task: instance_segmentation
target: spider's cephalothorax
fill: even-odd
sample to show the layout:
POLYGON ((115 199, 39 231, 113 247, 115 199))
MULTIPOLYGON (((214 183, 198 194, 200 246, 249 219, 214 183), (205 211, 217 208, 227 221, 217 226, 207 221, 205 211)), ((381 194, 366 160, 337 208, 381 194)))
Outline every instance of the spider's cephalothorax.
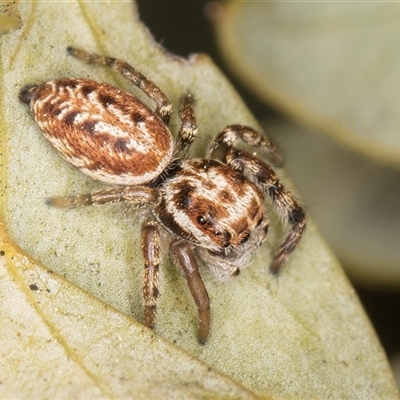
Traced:
POLYGON ((48 204, 58 207, 78 207, 117 201, 126 201, 138 208, 148 208, 149 218, 142 228, 142 249, 144 261, 144 322, 149 328, 154 326, 159 280, 159 228, 163 228, 171 234, 170 253, 172 259, 183 271, 199 311, 200 324, 198 338, 201 343, 207 339, 210 326, 210 307, 208 295, 199 272, 197 258, 201 258, 221 281, 237 274, 247 264, 255 249, 263 242, 269 227, 263 208, 264 196, 269 196, 277 211, 291 228, 274 256, 270 269, 274 274, 278 272, 300 239, 305 229, 305 214, 300 205, 278 179, 272 168, 252 154, 234 147, 235 141, 240 140, 251 146, 258 147, 268 153, 274 164, 281 165, 280 153, 267 137, 246 126, 230 125, 223 129, 212 143, 205 159, 189 159, 188 151, 197 134, 193 97, 189 93, 181 101, 179 112, 182 123, 178 133, 177 149, 167 126, 172 110, 171 104, 165 94, 152 82, 128 64, 117 59, 90 54, 78 49, 68 48, 69 54, 90 64, 108 66, 134 83, 156 103, 155 113, 135 97, 119 89, 97 81, 70 78, 58 79, 43 84, 27 86, 20 91, 20 99, 31 107, 35 119, 45 136, 66 160, 94 179, 121 186, 80 196, 51 198, 48 204))

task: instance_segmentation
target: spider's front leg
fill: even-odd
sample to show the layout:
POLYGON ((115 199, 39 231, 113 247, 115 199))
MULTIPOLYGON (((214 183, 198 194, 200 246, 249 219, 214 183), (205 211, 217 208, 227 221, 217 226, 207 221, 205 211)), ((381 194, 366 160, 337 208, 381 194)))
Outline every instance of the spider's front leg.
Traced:
POLYGON ((234 148, 230 148, 226 156, 226 161, 228 165, 235 169, 240 171, 247 176, 259 186, 265 194, 269 196, 278 212, 290 226, 290 230, 274 257, 270 267, 272 273, 277 274, 285 263, 289 255, 294 249, 304 233, 306 226, 306 217, 303 209, 293 195, 289 192, 278 178, 272 168, 262 161, 247 152, 238 150, 234 148))
POLYGON ((209 297, 199 272, 198 264, 189 243, 183 239, 176 239, 171 244, 170 248, 172 257, 176 264, 178 264, 183 269, 191 293, 198 309, 199 315, 199 324, 198 339, 200 343, 204 343, 208 336, 210 328, 210 304, 209 297))
POLYGON ((187 94, 181 98, 180 102, 179 113, 181 121, 181 125, 178 134, 178 146, 180 153, 181 157, 185 157, 187 154, 189 149, 196 137, 198 130, 194 109, 195 100, 192 94, 187 94))
POLYGON ((281 152, 269 138, 265 134, 261 134, 252 128, 244 125, 230 125, 226 127, 221 131, 220 131, 208 150, 208 157, 224 157, 229 149, 234 146, 238 139, 251 146, 261 148, 271 159, 274 165, 278 166, 282 166, 283 162, 283 158, 281 152))

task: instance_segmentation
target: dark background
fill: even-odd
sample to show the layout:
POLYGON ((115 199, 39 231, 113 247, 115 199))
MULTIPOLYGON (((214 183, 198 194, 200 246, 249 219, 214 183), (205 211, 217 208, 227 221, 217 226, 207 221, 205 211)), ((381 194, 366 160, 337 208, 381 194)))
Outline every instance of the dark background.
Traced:
MULTIPOLYGON (((139 11, 142 20, 149 28, 156 40, 172 53, 185 57, 192 53, 207 53, 231 81, 249 108, 258 120, 263 121, 276 112, 260 102, 239 82, 231 74, 221 58, 215 40, 211 22, 206 18, 204 10, 210 0, 186 1, 167 1, 137 0, 139 11)), ((400 292, 373 290, 355 285, 357 292, 371 320, 389 358, 400 352, 400 292)))

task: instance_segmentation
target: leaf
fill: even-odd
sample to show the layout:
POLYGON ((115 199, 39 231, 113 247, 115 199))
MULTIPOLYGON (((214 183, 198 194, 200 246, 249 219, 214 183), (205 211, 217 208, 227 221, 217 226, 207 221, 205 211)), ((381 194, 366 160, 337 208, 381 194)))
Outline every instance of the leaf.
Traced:
POLYGON ((3 0, 0 5, 0 35, 16 29, 20 27, 21 23, 21 19, 18 11, 16 1, 5 1, 3 0))
MULTIPOLYGON (((45 207, 46 197, 84 193, 101 187, 62 160, 40 133, 27 107, 18 101, 18 91, 25 85, 64 76, 92 77, 135 91, 128 82, 104 69, 89 67, 68 56, 64 49, 69 45, 127 60, 157 83, 170 97, 176 110, 179 97, 189 90, 196 94, 200 138, 196 153, 201 154, 210 138, 226 125, 239 122, 258 126, 227 81, 206 56, 196 55, 187 60, 172 56, 155 43, 140 23, 131 4, 82 1, 65 3, 32 2, 20 4, 22 30, 4 36, 0 43, 2 88, 1 103, 2 173, 2 211, 9 240, 4 235, 1 298, 3 322, 0 348, 5 349, 0 364, 6 373, 1 379, 3 397, 32 397, 37 375, 44 377, 37 389, 41 398, 67 397, 204 398, 254 398, 261 395, 276 398, 395 398, 396 392, 386 359, 350 285, 311 222, 307 233, 278 280, 268 273, 269 249, 261 248, 252 264, 240 277, 225 284, 215 282, 204 267, 202 272, 212 303, 212 331, 209 341, 203 347, 196 342, 197 313, 184 279, 165 258, 162 269, 163 279, 155 333, 142 326, 140 232, 140 218, 122 204, 73 210, 59 210, 45 207)), ((271 246, 276 245, 281 227, 275 217, 269 240, 271 246)), ((179 123, 175 114, 170 127, 175 134, 179 123)))
POLYGON ((244 2, 229 4, 216 25, 218 40, 228 64, 255 94, 270 105, 302 125, 298 126, 281 120, 268 121, 268 126, 272 126, 286 155, 288 169, 294 179, 321 231, 354 280, 376 288, 399 288, 400 278, 398 238, 400 233, 399 149, 399 109, 400 54, 398 50, 398 5, 380 2, 366 4, 337 2, 313 3, 265 3, 244 2))
POLYGON ((253 399, 257 398, 244 388, 160 338, 156 337, 139 323, 99 301, 43 266, 36 264, 3 235, 0 246, 3 255, 0 264, 0 274, 2 283, 0 308, 3 322, 0 327, 1 339, 1 381, 0 393, 2 398, 109 398, 134 398, 138 399, 163 398, 238 398, 253 399))

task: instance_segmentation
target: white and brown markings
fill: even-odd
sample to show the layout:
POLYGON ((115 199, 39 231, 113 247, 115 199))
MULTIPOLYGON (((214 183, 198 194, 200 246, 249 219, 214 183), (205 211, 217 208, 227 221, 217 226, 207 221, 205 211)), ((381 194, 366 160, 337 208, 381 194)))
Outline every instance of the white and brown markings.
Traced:
POLYGON ((36 120, 45 137, 49 140, 65 159, 91 177, 111 184, 136 185, 148 182, 158 176, 167 166, 171 158, 173 148, 171 135, 161 118, 132 95, 104 83, 88 80, 66 78, 52 81, 30 89, 30 102, 36 120))
POLYGON ((182 122, 176 146, 167 125, 173 108, 166 95, 152 82, 128 64, 120 60, 88 53, 74 48, 67 48, 71 55, 89 64, 109 67, 131 81, 156 103, 156 111, 151 110, 134 96, 110 85, 91 80, 69 78, 57 79, 43 84, 27 86, 20 91, 20 100, 30 106, 36 121, 45 136, 65 159, 90 177, 106 183, 121 186, 72 197, 57 197, 47 200, 54 207, 80 207, 124 200, 138 208, 148 209, 149 217, 142 227, 144 322, 150 328, 154 328, 159 287, 160 228, 171 234, 170 253, 171 259, 183 271, 199 313, 198 339, 202 344, 207 340, 210 328, 210 301, 199 271, 198 258, 206 263, 217 278, 222 281, 238 274, 249 262, 251 256, 265 239, 269 224, 263 206, 265 195, 271 199, 277 212, 289 226, 289 231, 274 255, 270 268, 274 275, 278 273, 306 230, 305 213, 297 201, 279 180, 271 167, 250 153, 235 148, 235 143, 240 140, 267 153, 274 165, 281 166, 282 158, 278 150, 268 138, 249 127, 241 125, 230 125, 223 129, 211 144, 206 159, 189 159, 188 152, 197 134, 197 129, 193 97, 189 94, 181 99, 179 114, 182 122))

